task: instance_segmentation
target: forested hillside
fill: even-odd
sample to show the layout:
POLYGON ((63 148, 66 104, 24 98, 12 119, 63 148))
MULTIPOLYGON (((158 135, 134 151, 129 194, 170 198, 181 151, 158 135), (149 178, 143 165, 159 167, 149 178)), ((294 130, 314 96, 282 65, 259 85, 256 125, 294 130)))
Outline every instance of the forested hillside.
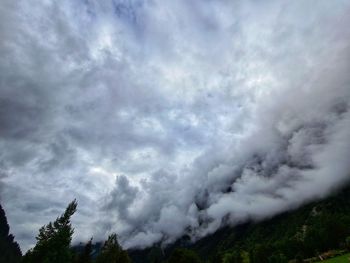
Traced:
POLYGON ((252 263, 285 262, 292 260, 300 260, 317 256, 324 252, 334 249, 341 250, 345 250, 349 248, 350 224, 350 186, 345 189, 324 200, 312 203, 304 206, 296 210, 285 213, 268 220, 258 223, 252 222, 237 226, 233 228, 226 227, 212 235, 204 238, 192 244, 185 237, 172 246, 165 249, 155 247, 142 251, 133 251, 130 253, 133 260, 138 263, 145 262, 155 263, 156 262, 161 262, 169 257, 177 247, 181 247, 192 250, 198 254, 203 262, 219 263, 238 262, 248 261, 252 263))

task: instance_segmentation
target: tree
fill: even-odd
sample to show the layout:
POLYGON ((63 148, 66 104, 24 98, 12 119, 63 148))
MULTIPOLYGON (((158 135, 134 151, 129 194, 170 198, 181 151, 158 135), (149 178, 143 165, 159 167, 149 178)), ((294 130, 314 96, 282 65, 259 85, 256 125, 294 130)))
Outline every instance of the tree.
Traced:
POLYGON ((201 261, 199 257, 194 251, 187 249, 175 249, 175 250, 170 257, 168 262, 171 263, 200 263, 201 261))
POLYGON ((249 254, 250 262, 253 263, 268 263, 268 260, 272 253, 271 249, 270 247, 266 245, 258 244, 259 245, 255 245, 253 249, 251 250, 249 254))
POLYGON ((276 252, 278 253, 275 253, 271 256, 269 258, 269 263, 287 263, 288 261, 284 254, 280 253, 276 252))
POLYGON ((34 248, 28 251, 25 256, 23 260, 24 263, 65 263, 72 262, 72 252, 70 248, 70 245, 74 231, 71 225, 70 219, 72 215, 76 212, 77 204, 76 200, 73 200, 67 207, 64 213, 53 222, 40 228, 38 236, 36 237, 37 243, 34 248))
POLYGON ((86 244, 84 247, 83 251, 79 254, 78 254, 76 259, 75 262, 78 263, 91 263, 92 261, 91 257, 92 251, 92 237, 86 244))
POLYGON ((349 251, 350 249, 350 236, 348 236, 345 241, 346 246, 349 251))
POLYGON ((5 212, 0 204, 0 252, 1 250, 0 257, 0 262, 15 263, 20 262, 21 256, 21 251, 17 242, 14 241, 14 236, 11 234, 9 234, 9 227, 5 213, 5 212))
POLYGON ((242 263, 243 261, 242 255, 241 255, 240 251, 234 251, 230 253, 225 253, 223 257, 223 263, 242 263))
POLYGON ((96 263, 131 263, 131 261, 126 251, 124 251, 120 245, 119 245, 116 234, 111 234, 105 242, 102 248, 101 252, 96 259, 96 263))

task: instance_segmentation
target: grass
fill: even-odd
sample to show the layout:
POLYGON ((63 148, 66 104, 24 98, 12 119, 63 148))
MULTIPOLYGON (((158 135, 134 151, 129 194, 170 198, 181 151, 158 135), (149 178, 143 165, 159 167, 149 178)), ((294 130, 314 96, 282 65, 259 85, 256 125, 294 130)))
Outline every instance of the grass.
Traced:
POLYGON ((339 256, 329 259, 323 261, 319 261, 319 262, 326 263, 348 263, 350 262, 349 257, 350 259, 350 253, 349 253, 339 256))

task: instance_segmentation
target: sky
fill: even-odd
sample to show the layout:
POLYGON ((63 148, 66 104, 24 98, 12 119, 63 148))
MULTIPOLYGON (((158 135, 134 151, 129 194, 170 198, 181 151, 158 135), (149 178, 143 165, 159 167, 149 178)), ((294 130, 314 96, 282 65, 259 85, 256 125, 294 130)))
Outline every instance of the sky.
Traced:
POLYGON ((124 248, 143 248, 156 244, 167 245, 186 234, 194 241, 214 232, 223 226, 261 220, 325 196, 345 185, 350 180, 350 2, 346 0, 275 1, 183 0, 48 0, 26 1, 1 0, 0 8, 0 201, 6 212, 12 232, 24 251, 33 246, 39 228, 61 214, 69 202, 77 198, 78 210, 73 217, 74 242, 87 241, 92 236, 97 241, 116 231, 124 248))

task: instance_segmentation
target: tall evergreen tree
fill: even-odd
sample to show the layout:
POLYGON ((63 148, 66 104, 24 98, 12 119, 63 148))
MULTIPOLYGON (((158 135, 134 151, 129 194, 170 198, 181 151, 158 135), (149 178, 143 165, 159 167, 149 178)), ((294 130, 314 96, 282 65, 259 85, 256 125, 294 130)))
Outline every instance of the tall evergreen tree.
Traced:
POLYGON ((108 238, 103 245, 101 253, 97 256, 96 263, 131 263, 131 261, 126 251, 122 249, 118 242, 116 234, 111 234, 108 238))
POLYGON ((92 247, 92 238, 91 238, 84 247, 83 251, 77 255, 77 257, 75 261, 77 263, 90 263, 92 262, 91 255, 93 250, 92 247))
POLYGON ((28 251, 25 256, 23 260, 24 263, 67 263, 72 262, 72 253, 70 247, 72 237, 74 230, 71 225, 70 218, 74 214, 76 210, 77 204, 76 199, 69 204, 64 213, 53 222, 40 228, 38 236, 36 237, 37 243, 33 249, 28 251))
POLYGON ((0 258, 0 262, 13 263, 15 263, 20 262, 21 258, 21 251, 19 246, 17 242, 14 241, 14 237, 13 235, 9 233, 9 227, 5 213, 5 212, 0 204, 0 258))

